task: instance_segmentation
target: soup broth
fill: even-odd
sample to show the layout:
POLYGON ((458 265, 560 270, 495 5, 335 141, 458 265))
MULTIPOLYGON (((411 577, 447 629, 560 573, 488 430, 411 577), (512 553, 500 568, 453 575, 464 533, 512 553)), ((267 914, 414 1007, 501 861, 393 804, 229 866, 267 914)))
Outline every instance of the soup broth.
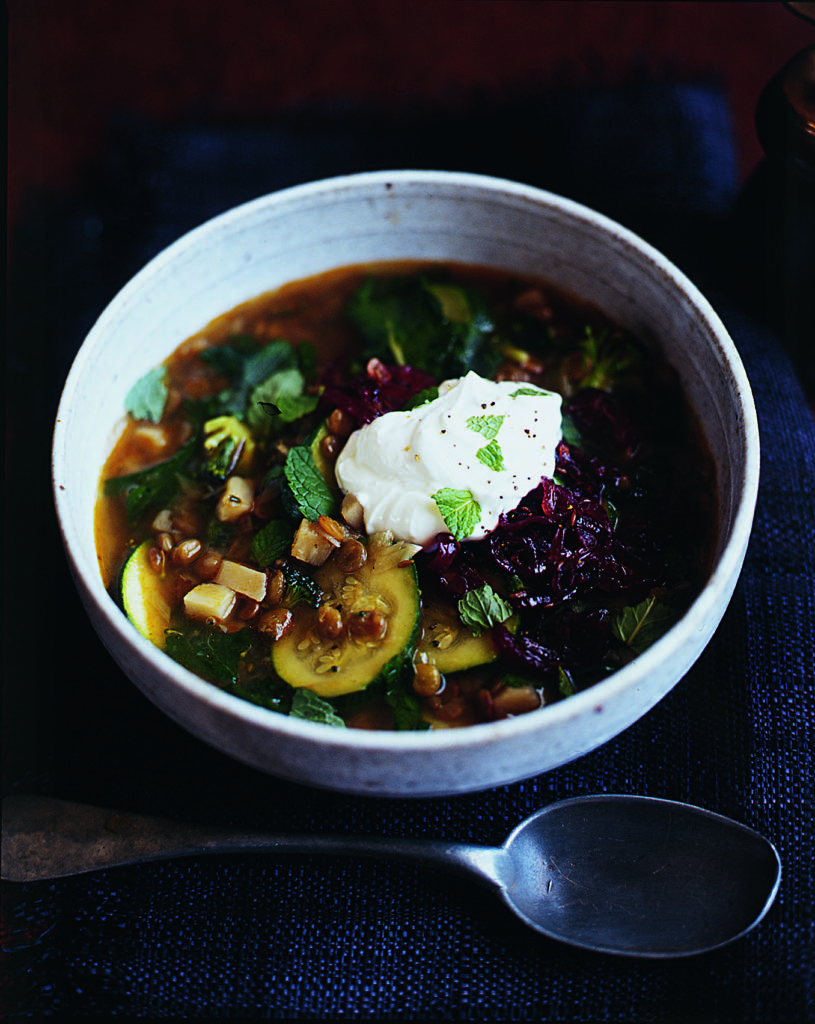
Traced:
MULTIPOLYGON (((705 581, 715 529, 714 466, 673 371, 663 357, 594 309, 540 280, 477 267, 412 263, 347 267, 288 285, 231 310, 179 345, 166 362, 136 383, 127 398, 128 421, 103 470, 95 521, 98 556, 104 583, 136 627, 174 659, 220 688, 276 712, 341 727, 416 729, 466 726, 534 711, 593 685, 632 660, 680 618, 705 581), (481 381, 512 382, 502 392, 517 401, 559 396, 561 426, 552 448, 554 473, 532 472, 532 483, 484 536, 469 540, 463 523, 477 524, 481 507, 470 492, 440 479, 432 496, 443 527, 419 541, 392 528, 367 529, 371 510, 339 486, 335 467, 350 438, 392 412, 419 418, 471 372, 481 381)), ((459 426, 479 433, 477 457, 500 477, 514 445, 505 416, 491 414, 486 401, 459 426)))

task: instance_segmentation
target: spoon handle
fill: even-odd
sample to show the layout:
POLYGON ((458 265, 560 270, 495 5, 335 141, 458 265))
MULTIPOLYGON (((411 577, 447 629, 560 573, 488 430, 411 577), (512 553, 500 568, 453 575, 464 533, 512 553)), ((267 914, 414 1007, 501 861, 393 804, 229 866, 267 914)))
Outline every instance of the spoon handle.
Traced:
POLYGON ((33 795, 12 795, 3 800, 2 879, 19 882, 59 878, 129 864, 203 854, 245 852, 362 856, 429 864, 462 872, 498 889, 503 849, 440 841, 346 835, 275 834, 258 831, 236 831, 192 825, 33 795))

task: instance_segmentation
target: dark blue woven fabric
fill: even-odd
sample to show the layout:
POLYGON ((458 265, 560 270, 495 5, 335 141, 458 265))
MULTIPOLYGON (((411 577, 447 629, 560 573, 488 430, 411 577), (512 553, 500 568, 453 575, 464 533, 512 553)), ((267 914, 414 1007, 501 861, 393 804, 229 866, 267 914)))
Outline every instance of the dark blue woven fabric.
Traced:
POLYGON ((727 267, 727 224, 737 191, 728 109, 715 85, 647 83, 608 93, 553 94, 515 107, 426 112, 399 118, 339 109, 261 127, 122 123, 112 132, 105 165, 90 168, 83 190, 68 197, 40 197, 13 243, 9 362, 12 477, 38 504, 27 543, 8 544, 7 565, 15 596, 7 616, 7 738, 4 759, 6 790, 44 792, 86 802, 218 824, 459 839, 497 844, 526 813, 561 797, 607 791, 655 795, 700 804, 759 829, 778 845, 785 869, 780 895, 765 921, 749 937, 712 954, 677 962, 639 962, 569 950, 524 928, 486 894, 443 875, 377 862, 238 856, 128 868, 60 882, 6 887, 4 894, 4 1011, 12 1016, 605 1021, 802 1021, 815 1019, 812 835, 815 696, 815 428, 800 387, 777 337, 755 318, 727 267), (700 284, 733 334, 754 389, 763 441, 762 480, 754 532, 740 583, 721 627, 693 670, 651 713, 605 747, 559 770, 500 789, 446 799, 394 800, 335 795, 262 776, 202 746, 153 709, 111 663, 76 605, 53 522, 46 473, 49 435, 59 388, 84 332, 118 287, 154 253, 202 219, 275 188, 336 173, 398 166, 460 169, 498 174, 556 190, 621 220, 667 252, 700 284), (40 572, 58 589, 60 615, 41 615, 40 572), (41 664, 44 649, 58 658, 41 664))

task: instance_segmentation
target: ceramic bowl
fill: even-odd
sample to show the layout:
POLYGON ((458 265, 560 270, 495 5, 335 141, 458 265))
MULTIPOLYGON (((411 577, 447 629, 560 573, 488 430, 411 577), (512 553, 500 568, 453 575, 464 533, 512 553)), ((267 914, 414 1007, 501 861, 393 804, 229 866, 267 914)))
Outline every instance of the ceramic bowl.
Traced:
POLYGON ((211 220, 174 243, 137 274, 104 311, 80 349, 66 382, 54 434, 53 475, 56 509, 75 583, 99 637, 129 678, 165 713, 207 744, 262 771, 308 784, 361 794, 390 795, 445 795, 493 787, 550 770, 599 747, 643 716, 680 681, 711 638, 731 598, 745 555, 757 493, 759 452, 756 418, 748 382, 731 339, 703 295, 663 256, 623 227, 572 201, 521 184, 463 173, 398 171, 360 174, 302 185, 252 201, 211 220), (660 346, 678 372, 707 437, 716 464, 719 519, 714 568, 701 594, 678 624, 636 660, 591 689, 535 713, 482 725, 412 734, 345 730, 288 718, 230 696, 181 667, 136 633, 102 585, 94 544, 93 512, 101 468, 121 426, 124 396, 134 381, 217 315, 254 296, 285 283, 346 264, 395 259, 449 260, 538 274, 579 297, 588 298, 619 323, 660 346))

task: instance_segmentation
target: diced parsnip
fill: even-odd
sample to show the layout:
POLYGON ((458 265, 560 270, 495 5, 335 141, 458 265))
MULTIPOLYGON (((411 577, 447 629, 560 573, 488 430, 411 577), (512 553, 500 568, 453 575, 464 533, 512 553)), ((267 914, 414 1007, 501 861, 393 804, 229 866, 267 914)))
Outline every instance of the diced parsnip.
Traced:
POLYGON ((235 592, 227 586, 209 582, 197 585, 186 594, 184 598, 185 613, 188 617, 198 619, 214 619, 223 622, 227 619, 235 604, 237 599, 235 592))
POLYGON ((225 559, 221 563, 215 578, 215 583, 228 587, 240 594, 258 602, 262 601, 266 594, 267 578, 265 573, 236 562, 225 559))
POLYGON ((169 437, 166 429, 161 425, 148 422, 139 422, 134 431, 134 437, 143 448, 146 454, 152 451, 152 455, 161 455, 169 442, 169 437))
POLYGON ((330 536, 315 523, 304 518, 301 521, 292 543, 291 553, 294 558, 312 565, 319 566, 324 564, 330 555, 341 544, 338 540, 330 536))
POLYGON ((225 489, 219 499, 216 511, 217 518, 222 522, 232 522, 251 510, 254 497, 252 482, 244 477, 232 476, 227 481, 225 489))
POLYGON ((173 527, 172 514, 170 510, 165 508, 157 514, 152 523, 152 529, 158 532, 168 533, 172 531, 173 527))

